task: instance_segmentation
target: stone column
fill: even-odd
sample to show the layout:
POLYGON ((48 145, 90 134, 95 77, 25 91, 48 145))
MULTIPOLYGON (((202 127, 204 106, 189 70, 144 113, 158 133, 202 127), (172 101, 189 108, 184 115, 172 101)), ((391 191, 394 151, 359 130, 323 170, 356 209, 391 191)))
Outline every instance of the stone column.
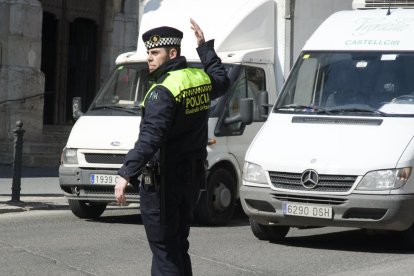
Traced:
POLYGON ((37 0, 0 0, 0 146, 3 146, 3 150, 0 148, 0 163, 6 163, 11 160, 12 150, 12 142, 10 142, 9 131, 14 128, 17 120, 23 121, 26 129, 25 141, 35 140, 41 135, 43 126, 43 110, 44 76, 40 69, 41 63, 42 10, 41 3, 37 0), (8 149, 4 155, 4 151, 4 145, 8 149))
POLYGON ((138 1, 134 0, 113 0, 109 1, 105 1, 104 25, 102 43, 101 68, 101 75, 100 84, 102 84, 108 76, 110 71, 114 68, 116 59, 118 55, 124 52, 132 51, 136 50, 137 45, 138 25, 138 1))

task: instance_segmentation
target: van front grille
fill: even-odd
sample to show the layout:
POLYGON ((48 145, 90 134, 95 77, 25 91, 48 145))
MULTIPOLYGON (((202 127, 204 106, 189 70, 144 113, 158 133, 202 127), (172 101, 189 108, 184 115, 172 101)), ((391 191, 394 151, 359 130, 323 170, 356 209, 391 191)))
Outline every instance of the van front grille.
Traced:
POLYGON ((326 192, 347 192, 351 189, 357 178, 357 176, 331 175, 319 175, 319 182, 314 188, 310 189, 305 188, 302 184, 301 180, 302 174, 300 173, 273 172, 272 172, 269 172, 270 179, 273 187, 280 189, 284 189, 296 191, 303 191, 326 192))
POLYGON ((109 154, 89 153, 85 153, 85 159, 88 163, 103 164, 123 164, 124 158, 125 158, 125 154, 109 154))
MULTIPOLYGON (((86 186, 84 187, 83 187, 85 194, 92 195, 114 195, 114 187, 112 186, 98 186, 92 187, 86 186)), ((125 193, 128 197, 128 195, 133 195, 138 196, 139 194, 139 189, 135 187, 131 186, 127 186, 125 193)))

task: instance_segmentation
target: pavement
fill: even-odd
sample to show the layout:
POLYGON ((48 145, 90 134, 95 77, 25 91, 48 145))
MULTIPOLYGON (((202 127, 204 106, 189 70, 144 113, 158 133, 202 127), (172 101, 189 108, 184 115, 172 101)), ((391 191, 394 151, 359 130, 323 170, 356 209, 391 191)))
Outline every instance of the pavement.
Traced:
POLYGON ((60 209, 68 209, 68 205, 67 200, 64 196, 59 186, 58 171, 58 167, 23 167, 21 170, 21 187, 19 200, 12 200, 12 184, 13 180, 12 171, 12 166, 8 165, 0 165, 0 215, 5 213, 18 212, 37 210, 60 209))

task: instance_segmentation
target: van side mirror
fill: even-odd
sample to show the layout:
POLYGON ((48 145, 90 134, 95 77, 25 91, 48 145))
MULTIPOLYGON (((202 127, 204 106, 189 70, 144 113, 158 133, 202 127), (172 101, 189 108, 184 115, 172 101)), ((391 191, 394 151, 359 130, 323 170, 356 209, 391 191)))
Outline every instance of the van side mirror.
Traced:
POLYGON ((243 98, 245 99, 240 99, 239 103, 240 105, 240 109, 239 113, 231 117, 226 118, 224 121, 225 124, 230 124, 238 122, 242 122, 247 125, 251 124, 253 121, 253 107, 254 103, 253 99, 249 98, 243 98))
POLYGON ((258 106, 259 118, 265 119, 267 118, 269 114, 269 110, 272 106, 273 105, 269 104, 269 96, 267 91, 263 90, 258 92, 257 100, 258 102, 258 106))
POLYGON ((80 118, 83 114, 81 110, 82 106, 82 98, 80 97, 73 97, 72 102, 72 111, 73 117, 75 121, 80 118))

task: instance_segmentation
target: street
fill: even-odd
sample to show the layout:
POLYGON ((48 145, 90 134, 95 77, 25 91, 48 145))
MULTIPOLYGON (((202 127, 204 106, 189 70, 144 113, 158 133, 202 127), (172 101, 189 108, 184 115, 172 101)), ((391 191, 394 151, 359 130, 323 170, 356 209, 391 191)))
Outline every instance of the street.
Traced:
MULTIPOLYGON (((66 199, 62 197, 58 182, 56 169, 25 168, 23 172, 22 185, 22 200, 26 202, 26 208, 20 208, 19 212, 9 212, 6 208, 0 215, 0 275, 150 275, 151 256, 138 208, 110 206, 97 221, 77 219, 69 210, 66 199)), ((190 241, 190 254, 192 258, 194 275, 206 276, 265 275, 411 275, 414 270, 414 252, 405 250, 396 235, 374 234, 358 229, 335 228, 291 229, 283 243, 279 244, 258 240, 251 232, 248 220, 240 208, 231 222, 226 227, 211 227, 195 225, 191 228, 190 241)), ((5 208, 5 202, 10 199, 10 168, 0 166, 0 197, 5 208)))
MULTIPOLYGON (((414 270, 414 257, 411 252, 404 250, 396 237, 383 234, 368 234, 364 231, 356 229, 328 228, 319 228, 302 230, 291 229, 282 245, 256 239, 251 232, 247 218, 240 211, 227 227, 214 227, 196 226, 192 227, 190 238, 190 253, 192 258, 194 275, 355 275, 411 275, 414 270)), ((69 210, 43 210, 4 214, 0 215, 0 275, 150 275, 151 255, 138 209, 115 207, 107 210, 99 220, 94 221, 77 219, 69 210)))

